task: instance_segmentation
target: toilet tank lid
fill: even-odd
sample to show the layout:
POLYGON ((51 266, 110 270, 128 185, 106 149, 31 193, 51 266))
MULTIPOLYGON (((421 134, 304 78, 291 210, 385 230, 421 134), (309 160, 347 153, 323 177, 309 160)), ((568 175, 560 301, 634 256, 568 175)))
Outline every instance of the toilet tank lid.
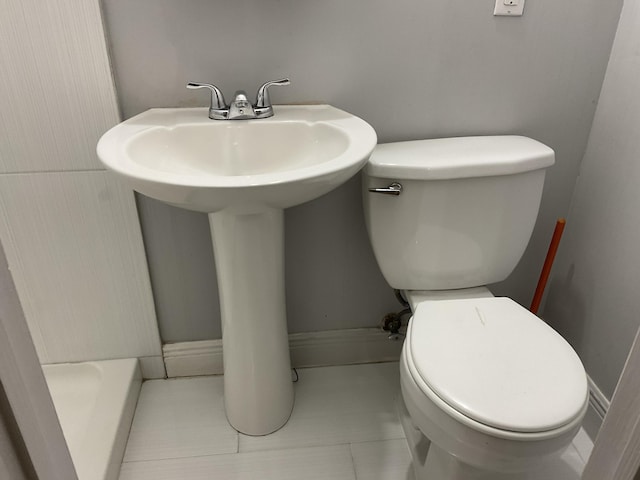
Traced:
POLYGON ((515 174, 545 168, 554 164, 555 155, 553 150, 540 142, 524 136, 508 135, 506 136, 487 136, 461 137, 401 142, 382 144, 376 146, 365 169, 365 173, 371 176, 389 178, 427 180, 465 178, 515 174))

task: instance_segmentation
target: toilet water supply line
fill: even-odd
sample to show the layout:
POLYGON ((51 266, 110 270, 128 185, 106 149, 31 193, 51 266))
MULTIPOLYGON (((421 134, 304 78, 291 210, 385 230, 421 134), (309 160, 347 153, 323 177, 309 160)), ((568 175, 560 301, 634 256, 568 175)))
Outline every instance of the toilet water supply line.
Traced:
POLYGON ((545 260, 543 266, 531 305, 530 310, 532 313, 537 314, 553 263, 556 255, 566 222, 565 218, 559 218, 557 221, 545 260))

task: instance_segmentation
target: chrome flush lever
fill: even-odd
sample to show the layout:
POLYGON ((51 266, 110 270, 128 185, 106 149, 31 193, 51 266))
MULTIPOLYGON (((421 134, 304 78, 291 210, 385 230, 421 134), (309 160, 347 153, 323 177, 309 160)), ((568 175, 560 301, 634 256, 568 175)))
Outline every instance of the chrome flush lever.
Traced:
POLYGON ((388 187, 380 188, 369 188, 368 191, 374 193, 378 193, 397 196, 401 194, 403 188, 401 184, 396 182, 392 182, 388 187))

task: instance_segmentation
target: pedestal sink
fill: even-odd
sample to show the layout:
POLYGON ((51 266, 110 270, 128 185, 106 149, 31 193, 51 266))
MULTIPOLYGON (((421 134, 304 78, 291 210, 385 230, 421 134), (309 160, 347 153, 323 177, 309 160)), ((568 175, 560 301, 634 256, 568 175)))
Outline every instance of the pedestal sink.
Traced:
POLYGON ((365 164, 376 143, 376 135, 372 127, 357 117, 328 105, 274 106, 274 116, 268 119, 233 121, 210 121, 207 108, 151 109, 112 128, 99 141, 97 151, 102 163, 140 193, 175 206, 208 213, 219 285, 223 339, 225 405, 228 421, 240 432, 252 435, 264 435, 279 429, 289 419, 294 399, 290 366, 285 306, 284 273, 283 209, 317 198, 345 182, 365 164))

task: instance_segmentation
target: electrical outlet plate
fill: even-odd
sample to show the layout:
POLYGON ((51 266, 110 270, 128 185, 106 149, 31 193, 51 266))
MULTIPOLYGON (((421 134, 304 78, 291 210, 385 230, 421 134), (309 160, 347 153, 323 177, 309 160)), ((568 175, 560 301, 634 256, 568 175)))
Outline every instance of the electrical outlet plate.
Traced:
POLYGON ((494 12, 494 16, 522 16, 523 14, 525 0, 496 0, 494 12))

